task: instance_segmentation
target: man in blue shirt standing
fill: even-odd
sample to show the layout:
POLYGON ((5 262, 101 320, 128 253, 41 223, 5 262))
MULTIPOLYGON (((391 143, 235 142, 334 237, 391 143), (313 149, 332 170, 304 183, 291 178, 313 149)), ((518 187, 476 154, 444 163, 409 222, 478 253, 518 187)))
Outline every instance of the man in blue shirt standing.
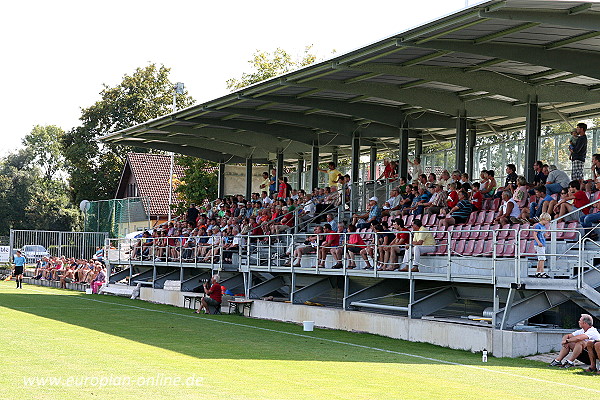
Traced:
POLYGON ((25 262, 26 264, 26 258, 22 256, 21 252, 20 251, 16 251, 16 256, 15 256, 13 261, 15 265, 13 275, 15 276, 16 280, 17 288, 21 288, 22 290, 22 284, 25 262))

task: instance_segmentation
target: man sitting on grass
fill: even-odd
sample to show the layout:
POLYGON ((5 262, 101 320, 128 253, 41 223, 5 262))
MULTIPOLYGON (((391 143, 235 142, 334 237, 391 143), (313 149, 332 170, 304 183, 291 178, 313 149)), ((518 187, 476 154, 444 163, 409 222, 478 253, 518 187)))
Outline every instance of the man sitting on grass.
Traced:
POLYGON ((211 278, 211 285, 209 289, 208 285, 208 281, 203 284, 205 296, 201 299, 201 303, 199 309, 194 312, 199 313, 204 309, 206 314, 210 314, 209 306, 215 307, 215 313, 219 313, 221 305, 222 299, 222 289, 220 284, 218 283, 219 279, 219 275, 213 275, 211 278))
MULTIPOLYGON (((561 343, 562 347, 557 358, 552 361, 548 366, 558 366, 562 368, 569 368, 574 366, 574 360, 577 359, 586 364, 590 364, 590 358, 586 347, 588 342, 593 342, 600 339, 600 333, 593 326, 593 319, 591 315, 587 314, 581 314, 581 318, 579 320, 579 325, 580 329, 564 336, 561 343), (568 358, 563 365, 562 360, 572 351, 571 357, 568 358)), ((590 368, 595 369, 595 365, 591 365, 590 368)))

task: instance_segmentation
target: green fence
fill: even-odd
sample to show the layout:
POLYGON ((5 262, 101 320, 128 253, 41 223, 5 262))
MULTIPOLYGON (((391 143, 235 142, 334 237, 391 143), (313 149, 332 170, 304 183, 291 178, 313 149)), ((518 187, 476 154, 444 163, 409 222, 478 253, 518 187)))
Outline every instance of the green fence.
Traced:
POLYGON ((151 227, 150 226, 149 205, 149 198, 143 197, 135 197, 137 198, 116 199, 90 202, 85 214, 84 229, 87 232, 108 232, 111 237, 121 237, 131 232, 151 227))

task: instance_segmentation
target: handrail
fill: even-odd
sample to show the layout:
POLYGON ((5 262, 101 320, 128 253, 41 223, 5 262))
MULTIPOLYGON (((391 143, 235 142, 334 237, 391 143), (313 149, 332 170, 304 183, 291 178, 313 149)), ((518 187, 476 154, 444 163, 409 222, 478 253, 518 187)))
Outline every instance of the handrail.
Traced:
POLYGON ((568 213, 555 219, 550 221, 551 222, 558 222, 559 220, 564 218, 575 213, 591 206, 595 204, 600 202, 600 199, 593 201, 579 208, 575 209, 568 213))

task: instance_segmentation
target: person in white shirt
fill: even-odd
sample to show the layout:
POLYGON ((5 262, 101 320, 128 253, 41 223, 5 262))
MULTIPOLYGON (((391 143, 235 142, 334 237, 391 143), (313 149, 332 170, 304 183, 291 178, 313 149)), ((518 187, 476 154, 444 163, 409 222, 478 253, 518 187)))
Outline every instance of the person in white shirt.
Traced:
MULTIPOLYGON (((574 360, 577 359, 586 364, 590 364, 591 358, 589 354, 587 346, 589 342, 600 341, 600 333, 593 326, 593 319, 591 315, 587 314, 581 314, 579 321, 579 329, 570 334, 564 335, 561 342, 562 347, 557 358, 552 361, 548 366, 558 366, 562 368, 569 368, 574 366, 574 360), (563 360, 570 352, 572 352, 571 356, 563 364, 563 360)), ((590 366, 591 370, 596 370, 594 357, 594 364, 590 366)))
POLYGON ((261 194, 261 200, 264 206, 268 205, 274 202, 273 201, 270 197, 269 198, 266 191, 262 191, 261 194))

